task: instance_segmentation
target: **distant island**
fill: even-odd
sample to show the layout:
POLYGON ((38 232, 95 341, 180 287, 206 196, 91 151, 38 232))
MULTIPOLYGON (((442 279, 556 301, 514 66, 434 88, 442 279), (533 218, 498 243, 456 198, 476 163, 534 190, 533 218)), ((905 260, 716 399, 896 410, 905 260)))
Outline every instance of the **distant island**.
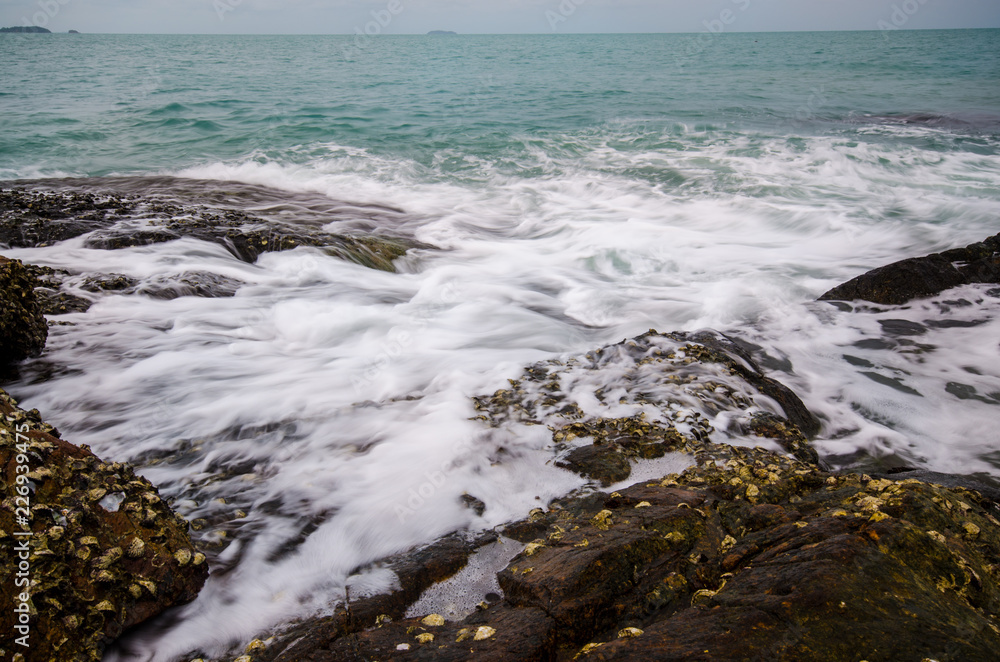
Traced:
POLYGON ((429 35, 456 35, 457 33, 453 31, 433 30, 427 33, 429 35))
POLYGON ((80 32, 76 30, 70 30, 69 29, 68 34, 80 34, 80 32))
POLYGON ((0 33, 46 33, 51 34, 51 30, 37 26, 17 26, 13 27, 8 27, 0 28, 0 33))

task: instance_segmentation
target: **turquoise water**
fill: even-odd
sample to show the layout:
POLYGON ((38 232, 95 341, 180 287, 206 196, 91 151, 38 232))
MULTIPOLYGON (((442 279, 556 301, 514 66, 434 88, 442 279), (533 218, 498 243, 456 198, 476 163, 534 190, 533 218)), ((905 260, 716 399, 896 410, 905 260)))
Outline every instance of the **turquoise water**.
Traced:
MULTIPOLYGON (((6 387, 27 408, 36 407, 73 442, 90 444, 102 458, 132 462, 185 517, 210 523, 193 534, 208 551, 214 573, 202 594, 171 621, 154 622, 110 653, 108 660, 173 660, 220 655, 301 616, 329 611, 346 596, 387 588, 393 579, 365 565, 453 531, 493 528, 574 489, 594 487, 553 465, 557 451, 541 425, 482 430, 469 397, 495 391, 533 362, 584 351, 646 332, 716 328, 766 350, 770 373, 793 388, 823 421, 814 445, 829 466, 861 468, 900 465, 1000 477, 1000 288, 971 285, 904 306, 844 310, 814 300, 837 283, 894 260, 971 243, 1000 232, 1000 30, 766 34, 380 37, 47 35, 0 35, 0 179, 99 191, 116 187, 180 201, 242 208, 265 218, 297 219, 338 232, 376 229, 413 238, 425 246, 396 261, 397 273, 376 272, 308 248, 262 255, 254 265, 241 262, 220 246, 190 239, 111 251, 88 248, 83 237, 40 248, 3 248, 4 255, 67 270, 70 290, 97 302, 51 329, 46 351, 6 387), (176 279, 193 270, 243 282, 234 298, 162 300, 114 292, 95 295, 79 287, 87 276, 120 272, 143 284, 176 279), (482 516, 461 505, 464 492, 487 504, 482 516)), ((719 418, 714 440, 746 444, 719 418)))
POLYGON ((968 31, 694 35, 626 35, 386 37, 356 43, 352 37, 238 36, 56 35, 44 38, 8 34, 1 40, 3 133, 0 137, 0 176, 130 173, 177 169, 205 163, 250 157, 288 162, 306 162, 320 145, 353 146, 387 158, 407 158, 448 178, 474 175, 460 163, 438 163, 442 150, 485 159, 528 176, 539 143, 569 154, 598 139, 625 153, 671 146, 684 127, 725 135, 786 136, 790 134, 852 136, 864 116, 927 113, 972 123, 971 135, 926 142, 931 150, 966 149, 992 155, 994 147, 977 133, 996 135, 1000 118, 1000 30, 968 31))

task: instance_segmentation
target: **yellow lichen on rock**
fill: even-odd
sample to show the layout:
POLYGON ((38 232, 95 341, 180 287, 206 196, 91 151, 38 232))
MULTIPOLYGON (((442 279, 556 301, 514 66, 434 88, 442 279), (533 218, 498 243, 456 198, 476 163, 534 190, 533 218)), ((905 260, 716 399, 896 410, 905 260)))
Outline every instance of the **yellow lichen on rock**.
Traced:
POLYGON ((496 634, 496 630, 494 628, 487 626, 480 626, 476 631, 474 637, 473 637, 475 641, 481 641, 486 640, 492 637, 496 634))
POLYGON ((443 616, 439 614, 434 613, 424 617, 421 621, 422 624, 429 627, 437 627, 445 625, 445 620, 443 616))

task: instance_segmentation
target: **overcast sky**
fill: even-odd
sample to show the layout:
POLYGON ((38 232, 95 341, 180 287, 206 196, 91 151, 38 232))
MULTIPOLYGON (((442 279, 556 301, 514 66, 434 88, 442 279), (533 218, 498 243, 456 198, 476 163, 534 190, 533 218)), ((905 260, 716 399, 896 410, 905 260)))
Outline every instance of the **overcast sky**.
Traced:
POLYGON ((1000 27, 1000 0, 0 0, 0 26, 35 24, 61 33, 71 29, 92 33, 274 33, 349 34, 359 30, 389 34, 422 33, 435 29, 472 33, 696 32, 711 29, 729 32, 804 30, 873 30, 895 25, 906 29, 1000 27))

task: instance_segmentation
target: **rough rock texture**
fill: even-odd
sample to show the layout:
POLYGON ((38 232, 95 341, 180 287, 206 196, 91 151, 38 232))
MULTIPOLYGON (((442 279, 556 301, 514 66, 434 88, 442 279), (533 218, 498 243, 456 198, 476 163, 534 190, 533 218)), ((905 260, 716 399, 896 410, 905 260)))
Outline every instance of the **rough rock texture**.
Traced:
POLYGON ((481 419, 493 428, 516 423, 548 426, 555 447, 566 449, 555 464, 607 486, 630 477, 632 460, 658 458, 669 452, 693 452, 715 433, 745 438, 749 435, 774 440, 788 452, 806 461, 818 461, 804 434, 815 434, 820 425, 797 396, 782 384, 764 375, 752 358, 731 340, 716 332, 662 334, 651 331, 636 338, 564 360, 551 360, 528 367, 519 379, 511 381, 511 387, 474 400, 481 419), (763 409, 766 399, 776 403, 785 416, 763 409), (712 421, 725 420, 727 430, 716 430, 712 421), (592 443, 573 447, 582 439, 591 439, 592 443), (613 407, 617 415, 607 415, 613 407), (595 397, 580 397, 581 392, 595 397))
POLYGON ((900 305, 914 298, 932 296, 952 287, 973 283, 1000 283, 1000 233, 983 241, 969 246, 916 258, 910 258, 867 272, 825 293, 819 300, 863 300, 886 305, 900 305))
MULTIPOLYGON (((610 492, 578 492, 554 501, 496 532, 526 546, 497 575, 503 595, 486 598, 473 612, 452 623, 435 613, 405 619, 414 569, 399 573, 401 589, 342 609, 329 618, 307 621, 252 642, 240 662, 379 660, 566 662, 571 660, 838 661, 993 661, 1000 646, 1000 510, 994 493, 900 477, 831 473, 820 467, 792 416, 810 426, 815 420, 788 389, 767 379, 745 353, 719 334, 650 334, 579 356, 533 365, 506 390, 475 399, 480 419, 489 426, 546 425, 551 431, 560 464, 606 485, 629 475, 632 461, 678 451, 690 455, 691 469, 610 492), (785 453, 716 442, 725 436, 710 423, 735 420, 730 438, 777 440, 785 453), (766 391, 789 418, 761 409, 755 399, 766 391), (613 417, 600 414, 608 407, 636 414, 613 417)), ((421 574, 420 588, 454 574, 468 553, 444 540, 444 551, 422 550, 423 563, 447 561, 447 571, 421 574)))
POLYGON ((399 577, 400 588, 390 593, 359 600, 348 600, 348 606, 339 608, 330 616, 297 624, 284 632, 279 643, 260 650, 252 658, 256 660, 293 661, 309 658, 312 651, 326 649, 348 634, 364 631, 395 619, 401 619, 409 606, 417 600, 422 592, 434 584, 445 580, 464 567, 471 553, 477 548, 496 540, 496 534, 487 534, 472 542, 456 535, 446 537, 429 546, 384 561, 378 564, 391 570, 399 577))
POLYGON ((332 234, 317 228, 272 222, 238 210, 199 206, 189 207, 136 196, 126 196, 109 193, 101 195, 87 192, 48 192, 13 189, 0 191, 0 243, 20 247, 44 246, 92 232, 84 244, 89 248, 114 249, 158 243, 188 237, 220 244, 240 259, 252 263, 263 252, 288 250, 301 246, 317 247, 329 254, 380 270, 393 271, 392 260, 402 256, 414 243, 367 236, 347 236, 332 234))
POLYGON ((614 493, 560 501, 501 532, 532 543, 498 575, 506 596, 497 605, 485 605, 457 624, 424 617, 399 620, 378 617, 368 629, 337 628, 323 641, 300 641, 285 655, 274 645, 251 653, 252 660, 487 660, 552 661, 575 660, 748 660, 993 661, 1000 646, 1000 526, 995 505, 972 491, 945 488, 913 480, 896 481, 826 473, 812 465, 761 450, 715 446, 700 452, 698 468, 614 493))
POLYGON ((15 596, 28 589, 31 608, 28 660, 99 661, 104 647, 124 630, 172 606, 192 600, 206 580, 208 569, 205 557, 192 547, 187 522, 173 513, 148 481, 135 475, 128 465, 101 462, 87 447, 78 447, 60 439, 56 430, 41 421, 37 411, 23 412, 7 394, 0 390, 0 465, 3 497, 0 506, 0 544, 8 551, 28 540, 27 562, 31 588, 15 588, 17 566, 11 559, 0 565, 0 598, 7 607, 0 614, 1 656, 4 660, 24 651, 7 634, 15 631, 15 596), (17 475, 26 475, 33 488, 26 497, 17 495, 17 475), (30 516, 27 527, 16 517, 23 516, 26 503, 30 516), (27 473, 17 471, 26 458, 27 473), (30 538, 15 535, 30 530, 30 538))
POLYGON ((0 366, 40 354, 44 347, 48 330, 43 314, 35 295, 34 290, 38 283, 21 262, 0 256, 0 366))

